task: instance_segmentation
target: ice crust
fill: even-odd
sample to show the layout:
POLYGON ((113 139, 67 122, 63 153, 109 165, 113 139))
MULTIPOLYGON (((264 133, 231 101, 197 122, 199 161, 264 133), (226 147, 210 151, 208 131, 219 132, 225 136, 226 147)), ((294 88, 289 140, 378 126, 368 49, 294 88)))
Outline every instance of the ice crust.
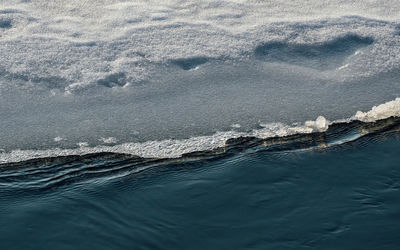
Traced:
MULTIPOLYGON (((127 143, 111 146, 102 145, 95 147, 89 147, 86 142, 82 142, 78 143, 79 148, 69 149, 56 148, 47 150, 13 150, 10 152, 2 152, 0 148, 0 163, 6 163, 22 161, 38 158, 52 157, 74 155, 80 155, 105 152, 129 154, 146 158, 177 158, 187 153, 211 150, 224 147, 227 140, 240 137, 254 137, 263 138, 280 137, 297 134, 307 134, 315 132, 323 132, 327 130, 330 124, 335 123, 327 120, 322 115, 315 120, 306 121, 301 125, 295 125, 289 126, 281 123, 265 124, 259 124, 262 128, 254 130, 250 132, 240 132, 234 131, 218 132, 210 136, 202 136, 181 140, 148 141, 143 143, 127 143)), ((371 122, 392 117, 400 117, 400 98, 396 98, 395 100, 373 107, 370 111, 366 112, 359 111, 353 116, 345 120, 335 121, 338 122, 348 122, 356 120, 367 122, 371 122)), ((115 138, 101 138, 105 144, 115 142, 115 138)))
POLYGON ((370 111, 366 112, 358 111, 351 119, 358 120, 365 122, 373 122, 377 120, 385 119, 391 117, 399 117, 400 115, 400 98, 396 98, 395 100, 382 104, 373 107, 370 111))
POLYGON ((325 131, 332 120, 355 119, 368 122, 399 115, 400 75, 400 1, 277 1, 185 1, 63 0, 31 0, 27 1, 3 0, 0 4, 0 162, 18 161, 40 157, 108 151, 150 157, 177 157, 185 153, 216 148, 224 145, 227 139, 242 136, 266 137, 325 131))

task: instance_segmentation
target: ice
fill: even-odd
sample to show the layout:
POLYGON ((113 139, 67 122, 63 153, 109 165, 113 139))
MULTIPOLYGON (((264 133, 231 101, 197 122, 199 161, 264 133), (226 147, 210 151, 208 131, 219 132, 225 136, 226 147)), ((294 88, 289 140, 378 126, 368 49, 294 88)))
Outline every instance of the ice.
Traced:
POLYGON ((353 118, 368 122, 395 114, 396 104, 388 104, 387 109, 378 106, 400 96, 400 45, 399 32, 400 2, 396 1, 197 1, 166 1, 82 0, 26 1, 2 0, 0 6, 0 147, 10 159, 25 159, 38 155, 69 154, 105 150, 157 157, 176 156, 184 152, 207 149, 222 145, 227 137, 251 133, 259 137, 280 136, 296 133, 324 131, 332 121, 351 117, 360 110, 353 118), (268 125, 260 130, 259 123, 268 125), (378 107, 366 113, 373 105, 378 107), (216 132, 223 134, 215 137, 216 132))
POLYGON ((400 115, 400 98, 396 98, 395 100, 382 104, 375 106, 369 111, 365 112, 359 111, 352 117, 352 119, 359 120, 365 122, 373 122, 378 120, 385 119, 391 117, 399 117, 400 115))

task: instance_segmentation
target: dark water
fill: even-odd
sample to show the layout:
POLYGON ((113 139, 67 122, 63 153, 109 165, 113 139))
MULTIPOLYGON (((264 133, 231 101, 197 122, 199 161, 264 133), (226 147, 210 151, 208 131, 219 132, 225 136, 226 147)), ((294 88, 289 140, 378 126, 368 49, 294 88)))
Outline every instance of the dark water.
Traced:
MULTIPOLYGON (((30 161, 25 163, 2 165, 0 169, 0 249, 400 249, 400 132, 398 120, 383 129, 377 125, 366 135, 356 140, 324 148, 335 136, 327 134, 321 135, 323 143, 311 137, 313 146, 304 138, 270 146, 265 142, 255 150, 253 146, 254 140, 242 141, 232 154, 228 150, 218 155, 194 154, 186 159, 166 161, 134 158, 109 154, 30 161)), ((351 128, 335 128, 342 134, 351 134, 351 128)))

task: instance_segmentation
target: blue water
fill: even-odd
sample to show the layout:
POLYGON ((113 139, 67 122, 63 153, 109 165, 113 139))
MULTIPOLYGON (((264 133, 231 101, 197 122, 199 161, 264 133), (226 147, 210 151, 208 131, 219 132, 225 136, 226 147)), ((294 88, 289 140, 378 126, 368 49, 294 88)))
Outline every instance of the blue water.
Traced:
MULTIPOLYGON (((59 158, 1 165, 0 186, 0 249, 397 249, 400 244, 400 138, 398 122, 388 121, 386 128, 352 141, 334 146, 309 148, 308 144, 315 144, 315 138, 308 142, 304 139, 294 139, 291 147, 252 146, 243 142, 232 153, 218 154, 199 154, 199 158, 178 161, 142 160, 121 155, 99 155, 59 158), (94 175, 93 169, 100 170, 94 175)), ((325 137, 319 143, 329 143, 328 136, 323 134, 315 137, 325 137)), ((337 131, 345 132, 347 128, 342 126, 337 131)))

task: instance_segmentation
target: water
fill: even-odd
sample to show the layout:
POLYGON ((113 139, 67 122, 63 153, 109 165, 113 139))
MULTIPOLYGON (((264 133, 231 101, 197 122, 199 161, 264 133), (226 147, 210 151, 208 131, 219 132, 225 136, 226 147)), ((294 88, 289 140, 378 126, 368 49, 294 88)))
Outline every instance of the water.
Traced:
POLYGON ((6 168, 0 177, 1 183, 0 215, 1 219, 0 235, 1 249, 34 249, 38 248, 63 249, 228 249, 359 249, 395 249, 399 246, 400 193, 399 148, 400 144, 399 121, 376 134, 365 136, 355 141, 330 147, 311 150, 283 149, 262 149, 258 151, 248 151, 200 160, 181 162, 160 163, 153 167, 140 169, 134 163, 121 156, 95 156, 82 159, 77 158, 48 160, 39 164, 32 162, 21 169, 17 166, 6 168), (52 186, 47 178, 55 177, 62 172, 59 168, 73 166, 88 169, 69 174, 69 181, 54 182, 52 186), (89 167, 100 169, 105 164, 110 171, 103 177, 83 177, 90 174, 89 167), (125 171, 116 171, 124 165, 125 171), (26 173, 12 177, 22 171, 26 173))
POLYGON ((396 223, 399 212, 397 193, 399 188, 398 157, 400 102, 400 1, 252 1, 230 0, 193 1, 63 0, 2 0, 0 6, 0 249, 77 248, 119 249, 124 248, 152 249, 157 248, 186 249, 232 248, 397 249, 399 230, 396 223))

